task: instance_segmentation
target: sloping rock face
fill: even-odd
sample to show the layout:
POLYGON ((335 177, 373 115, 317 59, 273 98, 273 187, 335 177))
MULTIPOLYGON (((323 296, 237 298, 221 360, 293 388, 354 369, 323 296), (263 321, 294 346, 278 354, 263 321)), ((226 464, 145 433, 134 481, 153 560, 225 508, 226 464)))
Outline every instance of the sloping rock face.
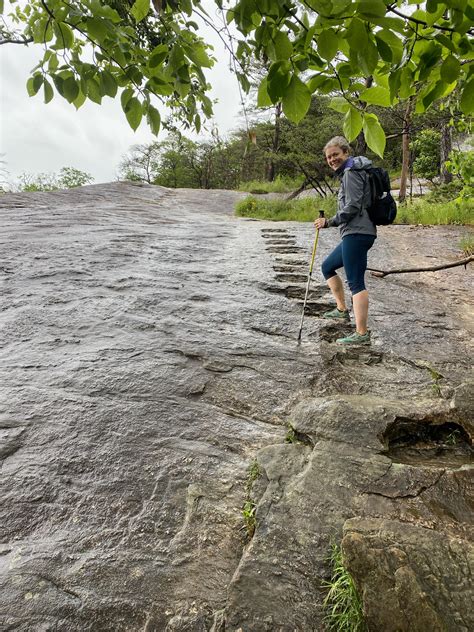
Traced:
MULTIPOLYGON (((322 604, 331 542, 341 542, 347 564, 359 589, 369 630, 424 632, 439 630, 467 632, 474 628, 472 605, 472 434, 473 430, 472 323, 472 275, 470 269, 369 279, 373 347, 345 351, 333 342, 348 327, 326 322, 319 317, 332 303, 319 272, 315 269, 300 346, 296 343, 313 234, 311 225, 238 220, 231 215, 238 192, 176 190, 117 183, 48 194, 2 196, 1 415, 0 435, 1 485, 0 629, 41 632, 321 631, 326 629, 322 604)), ((372 266, 385 268, 432 263, 456 257, 461 229, 391 227, 382 230, 370 255, 372 266)), ((318 261, 338 242, 336 231, 321 232, 318 261)))

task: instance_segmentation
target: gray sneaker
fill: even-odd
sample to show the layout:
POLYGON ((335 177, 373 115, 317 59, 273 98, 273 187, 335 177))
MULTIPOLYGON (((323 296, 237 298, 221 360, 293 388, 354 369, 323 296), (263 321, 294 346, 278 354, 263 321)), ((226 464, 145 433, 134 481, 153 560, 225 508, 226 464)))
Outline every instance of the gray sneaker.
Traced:
POLYGON ((338 308, 333 309, 333 310, 326 312, 323 314, 323 318, 332 319, 338 319, 348 321, 350 320, 349 311, 347 310, 340 311, 338 308))
POLYGON ((371 345, 370 332, 368 331, 364 334, 360 334, 357 332, 345 337, 337 339, 336 342, 343 345, 371 345))

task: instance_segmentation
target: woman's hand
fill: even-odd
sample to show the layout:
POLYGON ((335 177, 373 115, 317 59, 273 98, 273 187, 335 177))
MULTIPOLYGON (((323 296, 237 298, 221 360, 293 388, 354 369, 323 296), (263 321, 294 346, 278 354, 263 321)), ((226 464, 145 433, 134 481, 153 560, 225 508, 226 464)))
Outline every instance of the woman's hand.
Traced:
POLYGON ((314 225, 318 230, 327 226, 327 222, 326 218, 318 218, 314 221, 314 225))

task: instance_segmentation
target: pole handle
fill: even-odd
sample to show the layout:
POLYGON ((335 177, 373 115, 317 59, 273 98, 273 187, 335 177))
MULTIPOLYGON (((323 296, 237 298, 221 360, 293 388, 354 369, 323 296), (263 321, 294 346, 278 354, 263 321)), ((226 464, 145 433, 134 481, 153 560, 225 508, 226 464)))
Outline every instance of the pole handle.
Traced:
POLYGON ((325 211, 323 210, 319 210, 319 216, 320 218, 324 218, 325 216, 325 211))

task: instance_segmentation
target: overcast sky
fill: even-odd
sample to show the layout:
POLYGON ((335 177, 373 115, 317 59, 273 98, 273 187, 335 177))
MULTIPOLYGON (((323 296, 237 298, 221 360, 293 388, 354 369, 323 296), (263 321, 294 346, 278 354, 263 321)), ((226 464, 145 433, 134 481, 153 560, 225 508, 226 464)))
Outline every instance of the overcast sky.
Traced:
MULTIPOLYGON (((105 97, 100 106, 87 100, 78 111, 57 94, 47 106, 43 102, 42 90, 34 97, 29 97, 26 90, 26 81, 42 53, 42 48, 7 44, 0 47, 0 70, 1 88, 0 111, 0 151, 8 172, 8 180, 12 181, 22 173, 56 172, 64 166, 70 166, 90 173, 97 183, 115 180, 117 176, 117 168, 121 158, 133 144, 150 142, 155 139, 143 121, 135 134, 129 127, 118 101, 105 97)), ((204 25, 200 34, 215 46, 215 56, 218 61, 213 69, 206 71, 213 88, 210 98, 217 98, 219 102, 214 107, 214 120, 222 136, 242 124, 240 98, 236 79, 229 71, 228 55, 216 34, 204 25)), ((212 0, 202 3, 208 6, 211 16, 215 6, 212 0)), ((160 133, 159 139, 165 137, 160 133)))

